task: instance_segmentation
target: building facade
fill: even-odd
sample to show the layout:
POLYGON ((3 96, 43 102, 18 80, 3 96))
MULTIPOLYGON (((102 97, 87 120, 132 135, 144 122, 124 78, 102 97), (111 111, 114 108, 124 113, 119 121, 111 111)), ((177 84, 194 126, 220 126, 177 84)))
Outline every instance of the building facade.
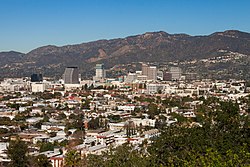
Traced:
POLYGON ((147 76, 147 80, 157 80, 157 70, 156 66, 150 66, 146 64, 142 64, 142 75, 143 75, 147 76))
POLYGON ((101 79, 102 79, 106 77, 105 69, 104 68, 104 64, 96 64, 95 70, 96 68, 96 73, 95 77, 101 79))
POLYGON ((181 68, 177 67, 170 67, 170 72, 172 76, 172 80, 179 80, 181 78, 182 72, 181 68))
POLYGON ((63 75, 64 84, 79 84, 79 72, 77 67, 67 67, 65 70, 64 74, 63 75))
POLYGON ((43 77, 42 74, 32 74, 31 77, 31 82, 42 82, 43 81, 43 77))

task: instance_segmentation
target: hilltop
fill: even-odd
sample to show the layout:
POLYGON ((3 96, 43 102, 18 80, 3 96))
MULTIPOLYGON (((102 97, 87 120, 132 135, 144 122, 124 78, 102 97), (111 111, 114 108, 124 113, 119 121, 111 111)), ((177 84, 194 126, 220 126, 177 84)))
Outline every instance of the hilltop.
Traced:
MULTIPOLYGON (((51 45, 39 47, 26 54, 12 51, 10 52, 0 52, 0 56, 1 60, 0 65, 1 70, 0 75, 3 77, 10 77, 30 76, 31 73, 36 72, 40 72, 47 76, 61 76, 66 66, 75 65, 79 67, 81 73, 88 73, 93 71, 95 63, 104 63, 107 68, 111 67, 117 64, 125 64, 133 62, 164 62, 175 61, 198 60, 221 56, 221 50, 247 55, 247 57, 243 60, 249 62, 250 48, 250 33, 232 30, 221 32, 216 32, 210 35, 202 36, 193 36, 185 34, 169 34, 163 31, 157 32, 148 32, 140 35, 130 36, 125 38, 121 38, 108 40, 103 40, 73 45, 68 45, 60 47, 51 45)), ((226 63, 225 68, 229 68, 226 63)), ((229 62, 228 65, 232 66, 229 62)))

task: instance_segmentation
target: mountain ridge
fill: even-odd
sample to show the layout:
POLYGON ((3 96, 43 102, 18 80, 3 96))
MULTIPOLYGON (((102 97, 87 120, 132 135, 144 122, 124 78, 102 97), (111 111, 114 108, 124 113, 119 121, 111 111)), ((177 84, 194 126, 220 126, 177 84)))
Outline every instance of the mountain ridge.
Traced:
POLYGON ((181 33, 179 34, 170 34, 164 31, 152 32, 147 32, 143 34, 130 36, 123 38, 117 38, 108 40, 104 39, 85 43, 70 45, 58 46, 54 45, 50 45, 39 47, 25 54, 17 52, 0 52, 1 61, 0 65, 2 72, 0 72, 1 76, 28 76, 33 72, 40 72, 47 76, 51 76, 55 75, 59 76, 62 74, 65 67, 74 65, 79 67, 81 74, 93 69, 93 68, 96 63, 105 63, 107 68, 111 67, 117 64, 124 64, 132 62, 139 62, 143 61, 152 62, 156 62, 180 60, 199 59, 213 57, 217 54, 218 50, 225 50, 250 55, 250 35, 249 33, 236 30, 228 30, 221 32, 216 32, 209 35, 197 36, 193 36, 181 33), (18 72, 19 70, 23 72, 18 72))

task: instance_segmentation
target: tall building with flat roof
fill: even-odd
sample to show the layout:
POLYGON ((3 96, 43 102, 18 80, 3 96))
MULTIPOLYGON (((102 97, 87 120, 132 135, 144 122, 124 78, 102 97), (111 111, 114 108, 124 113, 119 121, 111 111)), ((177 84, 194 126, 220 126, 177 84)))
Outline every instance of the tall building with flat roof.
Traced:
POLYGON ((148 75, 147 73, 147 79, 150 80, 157 80, 157 70, 156 66, 149 66, 147 71, 148 75))
POLYGON ((181 78, 182 72, 181 68, 177 67, 170 67, 170 72, 172 76, 172 80, 179 80, 181 78))
POLYGON ((79 84, 79 72, 77 67, 67 67, 65 70, 65 71, 63 75, 63 79, 65 84, 79 84))
POLYGON ((146 64, 142 64, 142 75, 143 75, 147 76, 147 80, 157 80, 157 70, 156 66, 149 66, 146 64))
POLYGON ((146 75, 147 77, 147 75, 148 71, 147 73, 148 69, 148 65, 143 63, 142 66, 142 75, 146 75))
POLYGON ((43 77, 42 74, 32 74, 31 77, 31 82, 42 82, 43 81, 43 77))
POLYGON ((95 77, 98 78, 102 79, 106 77, 105 69, 104 68, 104 64, 96 64, 95 70, 96 68, 96 73, 95 77))

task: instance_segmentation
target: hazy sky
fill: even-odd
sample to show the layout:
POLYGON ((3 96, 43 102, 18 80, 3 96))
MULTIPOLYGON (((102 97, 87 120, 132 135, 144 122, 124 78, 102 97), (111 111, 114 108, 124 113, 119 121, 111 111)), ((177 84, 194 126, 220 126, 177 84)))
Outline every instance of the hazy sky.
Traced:
POLYGON ((169 33, 186 33, 192 35, 206 35, 218 31, 222 31, 230 29, 236 29, 241 31, 250 32, 250 0, 0 0, 0 52, 12 50, 23 52, 28 52, 38 47, 45 45, 58 45, 75 44, 102 39, 108 39, 124 37, 132 35, 155 31, 165 31, 169 33))

